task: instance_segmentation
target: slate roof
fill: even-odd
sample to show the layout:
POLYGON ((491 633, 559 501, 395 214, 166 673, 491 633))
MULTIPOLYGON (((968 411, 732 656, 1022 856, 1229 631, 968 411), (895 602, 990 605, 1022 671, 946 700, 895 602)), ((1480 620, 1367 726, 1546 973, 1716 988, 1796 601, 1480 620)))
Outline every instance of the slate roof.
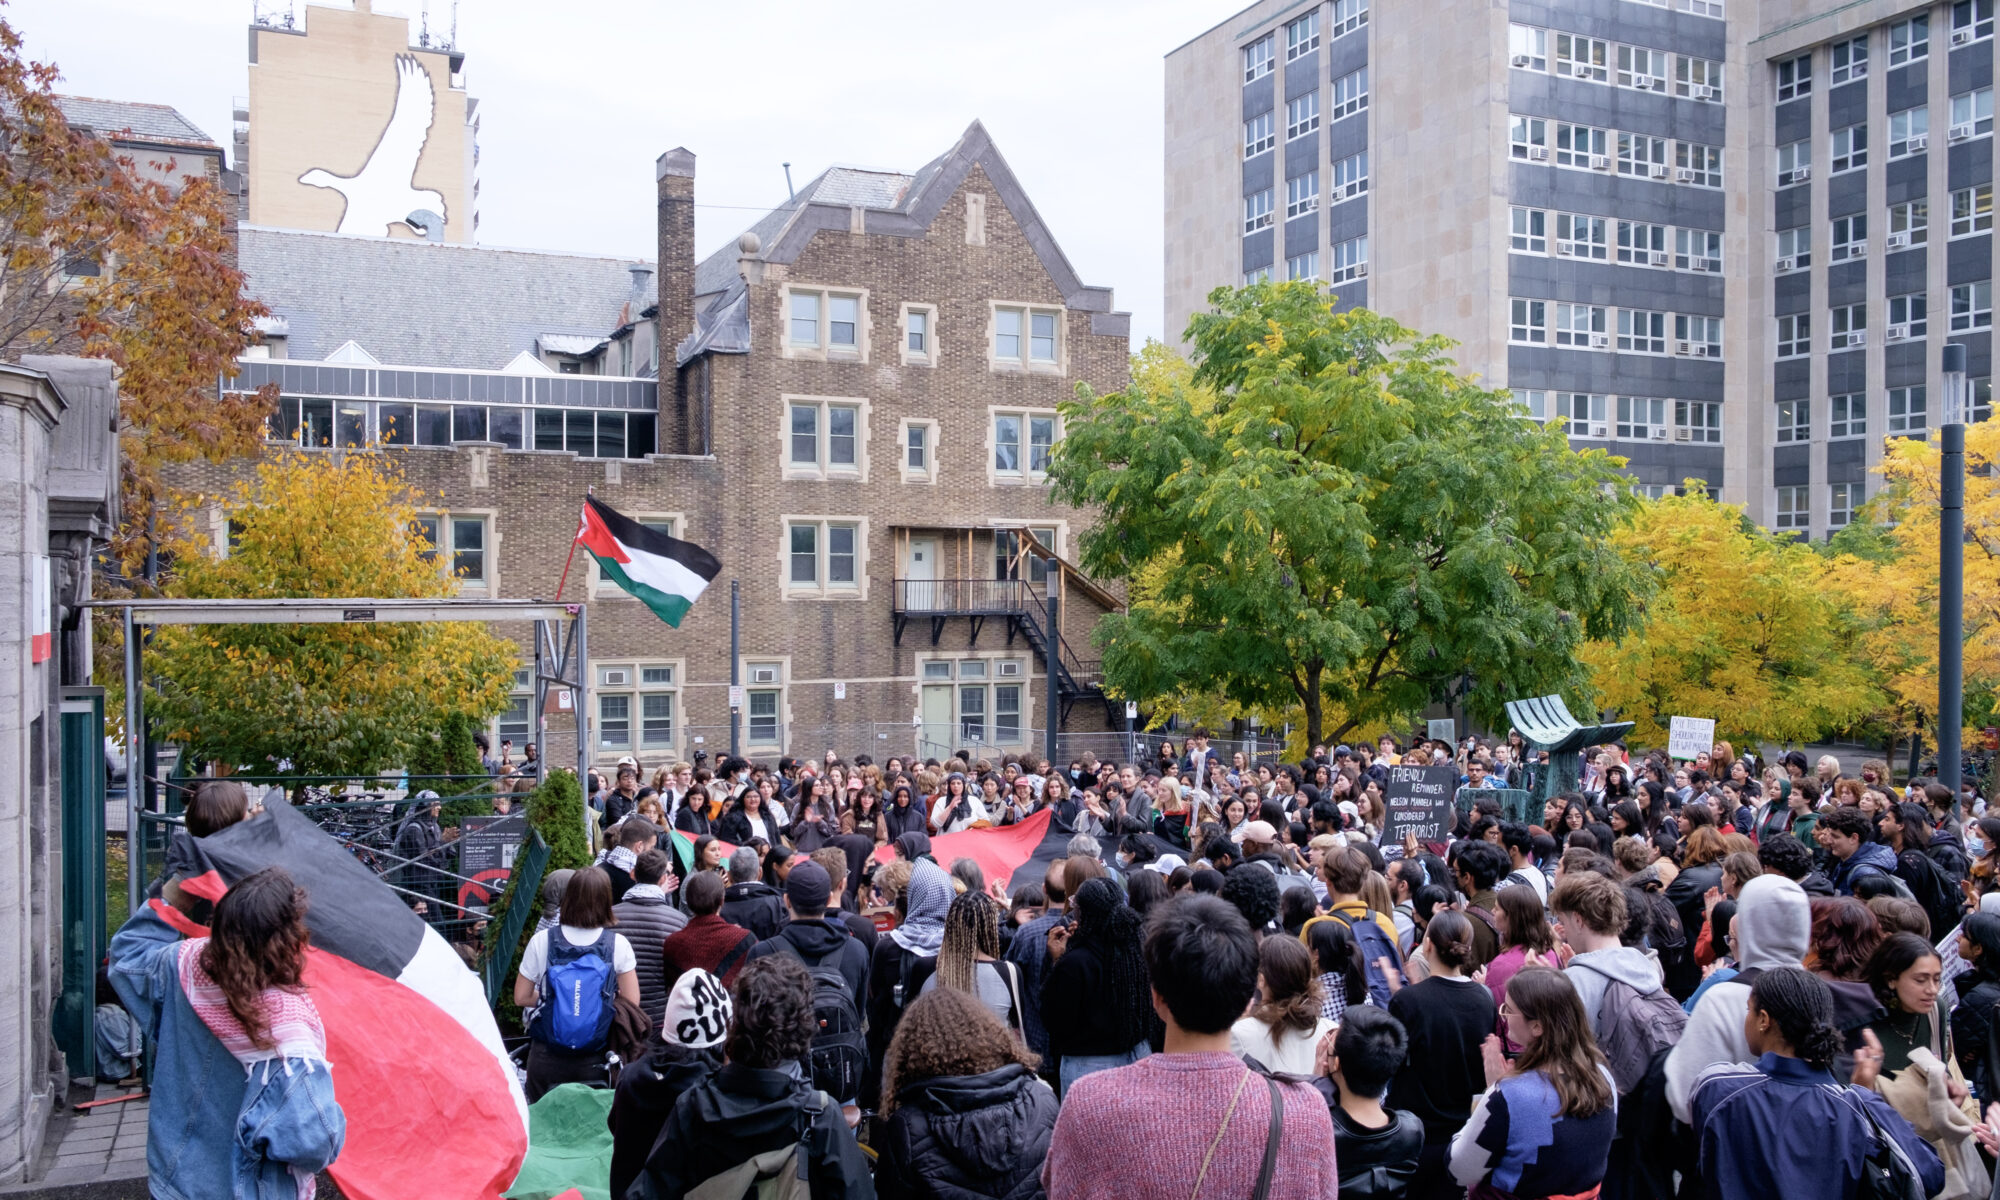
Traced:
POLYGON ((630 317, 627 306, 632 297, 631 259, 241 226, 239 262, 249 277, 249 289, 289 328, 288 356, 295 360, 319 360, 350 338, 386 364, 498 370, 546 335, 574 334, 598 343, 630 317))
POLYGON ((56 101, 66 121, 73 127, 110 135, 128 132, 134 139, 197 144, 208 147, 217 147, 212 138, 170 106, 165 105, 57 95, 56 101))

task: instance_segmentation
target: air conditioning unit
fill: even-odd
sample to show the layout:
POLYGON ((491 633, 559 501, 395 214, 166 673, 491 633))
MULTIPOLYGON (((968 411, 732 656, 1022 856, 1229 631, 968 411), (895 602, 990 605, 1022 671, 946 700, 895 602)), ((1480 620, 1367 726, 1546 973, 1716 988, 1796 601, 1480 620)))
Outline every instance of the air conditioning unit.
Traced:
POLYGON ((1848 258, 1858 258, 1865 257, 1867 253, 1867 244, 1866 239, 1853 241, 1849 245, 1848 258))
POLYGON ((997 675, 1001 677, 1014 677, 1021 675, 1021 663, 1012 661, 1003 661, 997 664, 997 675))
POLYGON ((1793 173, 1793 181, 1795 183, 1808 181, 1811 177, 1811 170, 1810 165, 1796 167, 1793 173))
POLYGON ((1669 436, 1668 430, 1663 427, 1656 427, 1651 430, 1650 434, 1651 440, 1667 440, 1669 436))
POLYGON ((1608 348, 1609 344, 1609 336, 1606 334, 1591 334, 1589 340, 1590 347, 1594 349, 1599 349, 1608 348))
POLYGON ((1709 85, 1694 85, 1693 90, 1693 98, 1700 100, 1714 100, 1716 89, 1709 85))
POLYGON ((1676 181, 1680 183, 1695 183, 1696 175, 1695 169, 1682 167, 1676 170, 1675 175, 1676 181))
POLYGON ((1890 325, 1885 331, 1885 342, 1898 342, 1906 340, 1909 334, 1908 325, 1890 325))
POLYGON ((1558 241, 1556 244, 1556 256, 1568 257, 1576 255, 1572 244, 1567 242, 1558 241))
POLYGON ((1973 37, 1973 30, 1969 28, 1953 30, 1950 37, 1950 45, 1957 46, 1969 44, 1973 37))
POLYGON ((1654 88, 1656 82, 1652 76, 1643 74, 1635 74, 1632 80, 1632 86, 1639 89, 1650 90, 1654 88))
POLYGON ((1914 134, 1907 139, 1907 146, 1910 153, 1921 152, 1927 150, 1927 134, 1914 134))
POLYGON ((1650 169, 1650 174, 1652 178, 1659 179, 1665 179, 1668 175, 1668 167, 1664 164, 1653 164, 1650 169))
POLYGON ((756 684, 773 684, 777 683, 778 669, 774 666, 761 666, 751 668, 751 683, 756 684))
POLYGON ((1609 156, 1598 154, 1592 154, 1589 160, 1590 170, 1606 171, 1610 169, 1611 163, 1609 156))
POLYGON ((1710 356, 1711 346, 1707 343, 1694 343, 1692 356, 1705 358, 1710 356))
POLYGON ((1693 344, 1689 341, 1677 341, 1675 344, 1675 354, 1683 356, 1687 356, 1693 354, 1693 344))
POLYGON ((1653 251, 1650 255, 1650 262, 1652 266, 1659 267, 1664 267, 1669 264, 1670 258, 1667 252, 1661 251, 1653 251))
POLYGON ((1528 158, 1532 161, 1546 161, 1548 158, 1548 151, 1546 147, 1542 146, 1530 146, 1528 150, 1528 158))
POLYGON ((1858 330, 1848 334, 1848 348, 1857 348, 1864 347, 1866 342, 1865 331, 1858 330))
POLYGON ((1675 429, 1675 441, 1692 441, 1691 430, 1685 428, 1675 429))
POLYGON ((1849 80, 1865 78, 1867 72, 1867 66, 1865 62, 1853 64, 1850 70, 1849 80))
POLYGON ((1581 62, 1577 62, 1572 64, 1571 70, 1574 77, 1583 78, 1589 78, 1593 72, 1593 68, 1589 63, 1581 62))
POLYGON ((1775 262, 1775 270, 1782 272, 1787 272, 1796 269, 1796 257, 1778 257, 1775 262))
POLYGON ((613 687, 630 685, 630 671, 623 669, 608 669, 601 672, 602 679, 601 686, 613 687))
POLYGON ((1355 265, 1353 269, 1353 274, 1355 278, 1365 278, 1368 274, 1368 264, 1364 262, 1355 265))
POLYGON ((1970 122, 1950 125, 1948 136, 1951 142, 1958 142, 1968 139, 1973 135, 1974 127, 1970 122))
POLYGON ((1511 65, 1516 68, 1526 68, 1530 66, 1532 62, 1532 57, 1527 54, 1514 54, 1511 59, 1511 65))
POLYGON ((1910 243, 1910 235, 1906 232, 1893 232, 1885 235, 1885 249, 1892 250, 1907 248, 1910 243))

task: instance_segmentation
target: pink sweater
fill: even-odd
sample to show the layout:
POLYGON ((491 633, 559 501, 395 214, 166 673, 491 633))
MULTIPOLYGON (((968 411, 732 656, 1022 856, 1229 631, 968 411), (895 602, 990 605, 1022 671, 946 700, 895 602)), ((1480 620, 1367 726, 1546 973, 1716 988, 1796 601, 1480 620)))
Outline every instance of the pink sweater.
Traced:
MULTIPOLYGON (((1270 1093, 1262 1077, 1250 1077, 1197 1195, 1195 1185, 1202 1161, 1248 1068, 1227 1053, 1153 1055, 1133 1065, 1092 1074, 1076 1082, 1064 1098, 1042 1177, 1050 1200, 1245 1200, 1252 1195, 1263 1158, 1270 1120, 1270 1093)), ((1283 1084, 1285 1105, 1282 1140, 1270 1200, 1338 1200, 1333 1127, 1324 1099, 1309 1085, 1283 1084)))

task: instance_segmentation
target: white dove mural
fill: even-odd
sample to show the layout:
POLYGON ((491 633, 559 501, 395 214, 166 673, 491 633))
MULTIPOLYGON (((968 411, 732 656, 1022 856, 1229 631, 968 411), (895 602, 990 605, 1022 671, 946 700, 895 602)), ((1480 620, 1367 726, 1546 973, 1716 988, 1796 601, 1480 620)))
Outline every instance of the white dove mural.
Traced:
POLYGON ((436 105, 434 87, 430 74, 414 55, 396 56, 397 92, 393 113, 365 164, 355 175, 343 177, 317 167, 300 175, 299 183, 333 190, 345 197, 345 209, 337 229, 338 233, 383 236, 391 226, 403 224, 414 211, 425 210, 446 216, 444 196, 438 191, 413 187, 413 178, 433 123, 436 105))

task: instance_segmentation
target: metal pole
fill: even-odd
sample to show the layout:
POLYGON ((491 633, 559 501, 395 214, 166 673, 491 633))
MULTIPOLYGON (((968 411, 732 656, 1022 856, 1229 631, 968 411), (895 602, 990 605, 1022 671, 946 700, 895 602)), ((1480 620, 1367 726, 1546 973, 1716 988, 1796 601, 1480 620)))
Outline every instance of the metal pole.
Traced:
MULTIPOLYGON (((1136 762, 1136 751, 1134 737, 1133 701, 1128 700, 1125 707, 1124 724, 1123 728, 1126 753, 1125 762, 1136 762)), ((1201 781, 1197 780, 1197 787, 1201 781)))
POLYGON ((1943 349, 1944 423, 1941 430, 1941 482, 1939 612, 1939 712, 1937 734, 1939 753, 1939 781, 1951 790, 1955 810, 1961 782, 1961 749, 1963 688, 1964 426, 1966 415, 1966 347, 1961 343, 1947 343, 1943 349))
MULTIPOLYGON (((541 742, 545 740, 545 717, 546 691, 544 649, 547 636, 547 623, 539 620, 533 623, 534 646, 532 707, 529 734, 530 744, 535 745, 537 756, 537 786, 543 781, 549 768, 541 742)), ((522 749, 525 758, 525 745, 522 749)))
POLYGON ((132 608, 123 609, 126 771, 126 805, 128 914, 136 914, 141 902, 143 863, 137 799, 138 774, 140 769, 140 739, 138 733, 141 721, 139 644, 132 608))
MULTIPOLYGON (((576 669, 575 709, 577 736, 577 780, 581 791, 587 789, 591 753, 589 711, 589 662, 587 650, 587 605, 579 604, 574 607, 575 641, 573 656, 576 669)), ((591 844, 590 827, 592 812, 587 791, 581 809, 586 847, 591 844)))
POLYGON ((1047 572, 1045 580, 1047 633, 1045 641, 1048 659, 1048 687, 1045 741, 1045 754, 1052 766, 1057 762, 1057 737, 1060 724, 1059 663, 1060 645, 1058 619, 1058 593, 1057 582, 1061 565, 1058 559, 1051 557, 1046 560, 1047 572))
POLYGON ((729 753, 732 758, 740 755, 739 729, 740 715, 735 699, 739 693, 741 681, 740 618, 740 582, 732 578, 731 585, 730 682, 730 726, 729 753))

